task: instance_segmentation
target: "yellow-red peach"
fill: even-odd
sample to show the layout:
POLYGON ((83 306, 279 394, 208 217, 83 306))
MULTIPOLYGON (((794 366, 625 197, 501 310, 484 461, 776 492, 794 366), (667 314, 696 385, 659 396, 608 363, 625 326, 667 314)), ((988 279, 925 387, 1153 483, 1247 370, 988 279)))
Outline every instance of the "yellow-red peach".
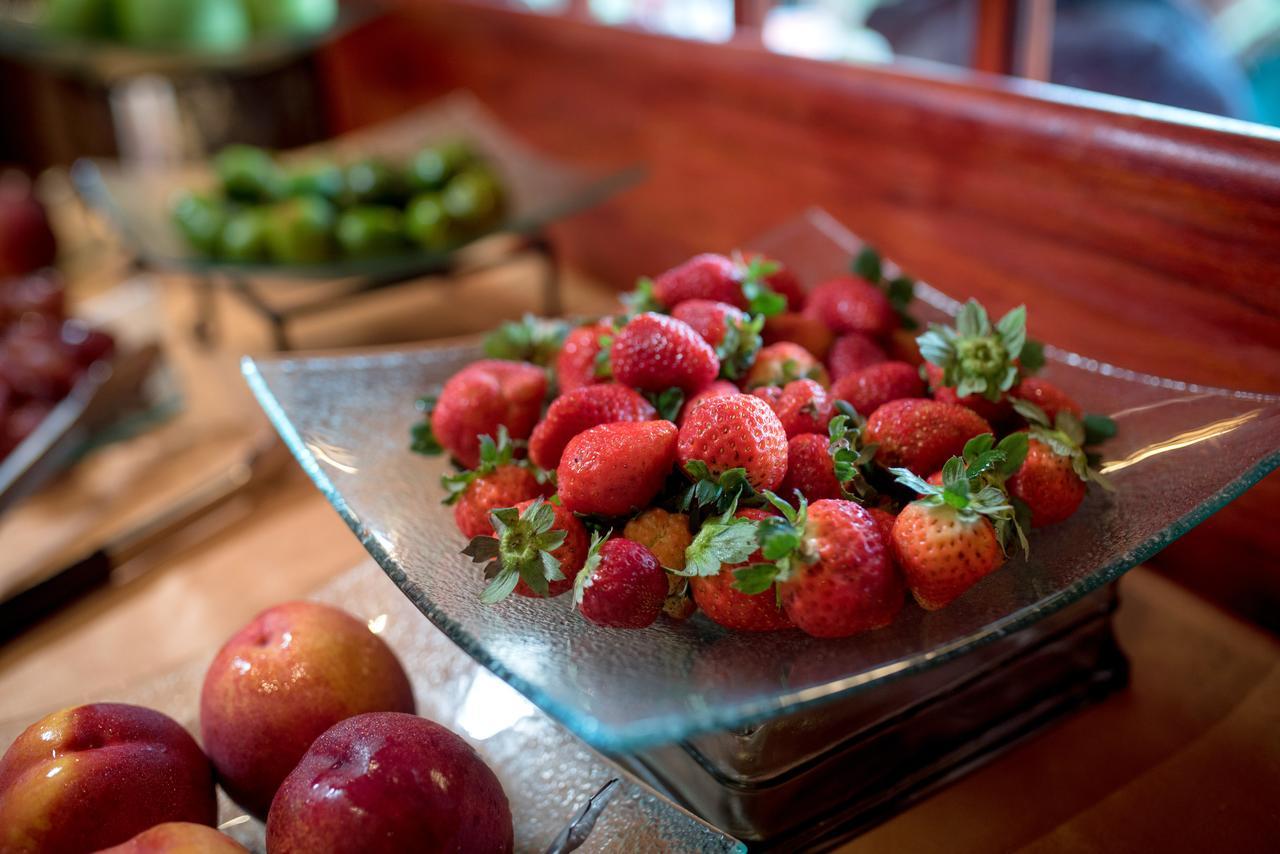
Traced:
POLYGON ((264 819, 277 788, 314 741, 327 728, 352 715, 375 711, 414 712, 415 706, 411 686, 400 663, 388 646, 361 621, 338 609, 315 603, 291 602, 265 610, 230 638, 216 655, 205 676, 201 698, 201 732, 204 745, 224 789, 238 804, 264 819))
POLYGON ((194 739, 180 724, 158 711, 125 704, 104 703, 80 706, 52 713, 26 729, 0 759, 0 849, 4 854, 82 852, 114 846, 157 824, 174 820, 213 825, 217 815, 212 769, 194 739))

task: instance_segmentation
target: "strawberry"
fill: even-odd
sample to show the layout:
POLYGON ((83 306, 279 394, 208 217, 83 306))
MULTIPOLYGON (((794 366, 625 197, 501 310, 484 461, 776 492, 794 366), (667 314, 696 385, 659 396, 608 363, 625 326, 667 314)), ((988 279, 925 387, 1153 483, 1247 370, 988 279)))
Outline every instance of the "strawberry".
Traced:
POLYGON ((529 440, 529 456, 531 461, 542 469, 551 470, 558 466, 562 452, 572 438, 587 429, 602 424, 625 421, 647 421, 656 418, 656 412, 652 405, 633 389, 613 383, 585 386, 563 394, 553 400, 542 420, 535 427, 529 440))
POLYGON ((778 491, 785 498, 795 501, 797 491, 811 502, 821 499, 836 499, 844 497, 843 491, 834 471, 834 463, 829 451, 829 438, 813 432, 792 437, 788 443, 788 461, 786 475, 778 491))
POLYGON ((489 514, 494 509, 514 506, 518 503, 551 493, 551 488, 538 480, 537 476, 526 466, 513 462, 513 449, 505 428, 500 426, 497 443, 488 435, 480 437, 480 465, 475 469, 441 477, 447 496, 444 503, 454 505, 455 523, 463 535, 469 538, 492 533, 493 529, 489 514))
POLYGON ((787 312, 767 318, 762 331, 762 338, 765 345, 786 341, 797 343, 819 359, 826 359, 835 339, 833 334, 823 323, 798 312, 787 312))
POLYGON ((1030 425, 1028 433, 1029 441, 1025 459, 1017 470, 1006 480, 1009 494, 1027 506, 1031 527, 1041 527, 1063 521, 1075 513, 1085 496, 1088 481, 1094 480, 1107 489, 1110 485, 1090 466, 1083 447, 1088 437, 1084 422, 1068 410, 1059 411, 1052 427, 1044 410, 1024 400, 1016 400, 1014 406, 1030 425))
POLYGON ((480 435, 497 435, 499 426, 505 426, 512 439, 526 439, 536 424, 547 389, 547 376, 544 370, 531 364, 498 360, 481 360, 466 366, 446 382, 430 414, 430 431, 439 445, 466 468, 476 468, 480 461, 480 435))
POLYGON ((745 388, 751 389, 763 386, 782 386, 795 379, 812 379, 825 387, 830 382, 825 367, 810 352, 794 342, 779 342, 760 349, 752 366, 743 383, 745 388))
POLYGON ((777 409, 781 401, 783 390, 781 386, 771 385, 757 387, 751 391, 752 395, 764 401, 777 413, 777 409))
POLYGON ((781 481, 786 472, 787 436, 774 411, 763 400, 744 393, 707 399, 689 413, 683 426, 679 428, 678 460, 682 468, 699 481, 705 476, 719 478, 732 470, 741 469, 745 481, 756 491, 775 488, 781 481))
MULTIPOLYGON (((872 507, 867 507, 868 512, 872 517, 876 524, 886 544, 892 544, 892 530, 896 520, 896 516, 892 513, 880 508, 872 507)), ((891 548, 891 557, 893 557, 891 548)))
POLYGON ((917 369, 906 363, 893 361, 875 364, 845 376, 835 381, 831 390, 832 399, 847 401, 858 413, 872 413, 882 405, 891 401, 906 398, 921 398, 925 391, 917 369))
POLYGON ((1022 372, 1034 372, 1043 362, 1042 348, 1038 343, 1028 341, 1026 334, 1026 308, 1022 305, 1010 311, 993 326, 985 309, 973 299, 958 311, 954 327, 931 324, 928 331, 917 339, 921 354, 928 364, 929 382, 937 399, 970 407, 991 422, 1000 422, 1009 415, 1006 393, 1016 384, 1022 372))
POLYGON ((810 292, 804 311, 808 315, 823 322, 836 334, 859 332, 875 338, 886 337, 900 324, 890 299, 876 286, 862 279, 849 276, 842 276, 822 283, 810 292))
POLYGON ((584 566, 577 574, 574 589, 574 600, 585 618, 597 625, 616 628, 643 628, 651 625, 662 611, 668 588, 667 575, 652 552, 643 545, 623 537, 613 537, 601 542, 598 535, 592 541, 584 566))
POLYGON ((791 628, 792 624, 779 606, 776 590, 772 586, 750 595, 739 591, 734 585, 734 570, 764 560, 756 540, 756 523, 771 516, 766 511, 756 508, 743 508, 729 517, 722 517, 706 523, 690 548, 692 573, 688 581, 694 600, 710 619, 722 626, 739 631, 762 632, 791 628))
POLYGON ((704 252, 657 276, 652 282, 652 295, 662 307, 673 309, 685 300, 697 299, 712 300, 729 304, 741 309, 746 309, 748 304, 733 261, 725 255, 704 252))
POLYGON ((606 380, 607 372, 598 369, 599 355, 602 349, 601 338, 613 335, 613 326, 603 322, 575 328, 568 333, 555 361, 555 371, 559 392, 563 393, 606 380))
POLYGON ((833 379, 837 380, 875 364, 887 361, 888 357, 883 349, 875 340, 864 334, 855 332, 843 335, 836 339, 826 359, 833 379))
POLYGON ((1016 527, 1013 508, 1004 492, 994 485, 985 485, 973 491, 976 481, 972 479, 962 458, 953 456, 943 468, 943 486, 933 486, 904 468, 890 469, 902 483, 923 496, 909 504, 897 516, 892 529, 892 545, 896 562, 916 600, 925 610, 937 610, 948 604, 1005 562, 1001 531, 1016 527))
POLYGON ((735 379, 745 374, 752 364, 761 345, 761 331, 764 320, 763 316, 752 317, 731 305, 707 300, 695 299, 680 303, 672 312, 673 317, 688 324, 714 349, 720 362, 720 374, 726 378, 735 379))
POLYGON ((702 390, 715 379, 720 369, 720 363, 713 349, 687 324, 670 317, 653 313, 644 313, 633 318, 615 335, 610 355, 613 376, 620 383, 643 391, 662 392, 670 388, 678 388, 687 396, 702 390))
POLYGON ((717 380, 706 388, 684 401, 676 422, 682 426, 691 410, 702 401, 709 398, 741 393, 739 388, 732 383, 722 380, 717 380))
POLYGON ((1008 420, 1012 413, 1011 401, 1006 394, 998 401, 992 401, 983 395, 973 394, 962 396, 958 395, 955 389, 943 384, 943 369, 934 364, 926 362, 924 366, 930 392, 936 401, 961 405, 970 409, 992 424, 1002 424, 1008 420))
POLYGON ((475 563, 486 563, 485 576, 491 582, 480 597, 487 605, 499 601, 514 591, 519 595, 538 598, 556 596, 567 591, 586 559, 589 546, 586 530, 576 516, 558 504, 537 498, 512 507, 495 510, 490 514, 496 536, 475 536, 463 551, 475 563))
POLYGON ((588 515, 617 516, 627 515, 647 506, 661 488, 676 458, 678 428, 669 421, 645 421, 641 422, 619 422, 592 427, 571 439, 564 450, 556 472, 560 499, 568 510, 588 515))
POLYGON ((1054 421, 1059 413, 1065 411, 1079 418, 1084 415, 1081 406, 1059 388, 1047 380, 1037 377, 1026 377, 1008 393, 1011 398, 1025 400, 1039 407, 1045 414, 1050 422, 1054 421))
POLYGON ((759 593, 775 582, 786 614, 795 625, 812 636, 833 638, 846 637, 890 624, 903 605, 903 587, 891 561, 888 547, 869 511, 852 501, 823 499, 809 505, 801 498, 796 508, 769 492, 764 495, 784 516, 760 521, 757 536, 765 561, 734 571, 736 587, 747 594, 759 593))
POLYGON ((765 399, 772 406, 789 438, 806 433, 826 433, 828 424, 835 413, 833 400, 822 386, 813 380, 801 379, 789 382, 782 389, 776 400, 765 399))
POLYGON ((991 432, 990 425, 973 411, 962 406, 925 399, 908 398, 889 402, 876 409, 869 417, 863 436, 867 444, 877 444, 876 461, 882 465, 903 467, 922 475, 936 471, 949 457, 959 454, 968 440, 977 435, 991 432))

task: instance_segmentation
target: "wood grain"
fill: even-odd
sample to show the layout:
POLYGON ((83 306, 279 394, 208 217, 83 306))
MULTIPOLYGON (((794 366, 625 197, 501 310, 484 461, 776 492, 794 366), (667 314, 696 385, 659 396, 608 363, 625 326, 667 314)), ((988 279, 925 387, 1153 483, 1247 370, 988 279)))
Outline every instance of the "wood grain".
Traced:
MULTIPOLYGON (((326 58, 336 114, 344 126, 367 124, 460 86, 474 91, 532 144, 587 165, 648 164, 647 183, 555 230, 569 262, 620 288, 702 250, 731 248, 811 205, 821 205, 915 274, 957 297, 976 296, 997 311, 1026 302, 1036 336, 1129 368, 1215 385, 1280 392, 1280 130, 1029 82, 1016 82, 970 73, 833 64, 775 55, 745 44, 703 45, 569 20, 447 2, 403 3, 397 12, 337 46, 326 58)), ((1274 476, 1161 557, 1163 567, 1245 613, 1280 620, 1280 533, 1273 532, 1280 480, 1274 476)))

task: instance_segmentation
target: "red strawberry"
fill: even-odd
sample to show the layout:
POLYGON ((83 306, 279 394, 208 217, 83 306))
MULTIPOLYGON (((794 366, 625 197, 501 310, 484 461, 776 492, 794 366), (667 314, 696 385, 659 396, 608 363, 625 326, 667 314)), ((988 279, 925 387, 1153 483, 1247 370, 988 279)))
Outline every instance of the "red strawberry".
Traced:
POLYGON ((782 389, 776 400, 767 400, 773 407, 789 438, 806 433, 825 433, 829 422, 835 413, 833 400, 822 386, 813 380, 801 379, 789 382, 782 389))
POLYGON ((835 339, 833 333, 821 322, 798 312, 786 312, 766 319, 762 334, 763 341, 766 345, 786 341, 799 344, 817 358, 826 359, 835 339))
POLYGON ((869 511, 852 501, 824 499, 807 506, 802 500, 796 509, 769 494, 770 501, 784 514, 784 519, 762 521, 758 535, 764 554, 778 555, 775 565, 757 565, 735 572, 738 588, 751 594, 775 579, 785 612, 796 626, 812 636, 841 638, 889 625, 903 605, 903 588, 889 555, 889 549, 869 511))
POLYGON ((486 563, 485 577, 492 580, 482 595, 482 601, 492 604, 504 598, 514 590, 519 595, 536 598, 557 596, 569 589, 586 559, 589 546, 586 530, 579 519, 563 507, 539 498, 496 510, 491 513, 496 536, 476 536, 462 552, 476 563, 486 563))
POLYGON ((653 296, 663 306, 671 310, 686 300, 697 299, 714 300, 745 309, 747 304, 733 261, 724 255, 705 253, 694 257, 656 277, 652 285, 653 296))
POLYGON ((515 506, 521 502, 550 494, 552 490, 548 485, 541 483, 527 467, 513 462, 513 449, 504 428, 500 428, 496 444, 489 436, 481 437, 480 464, 476 469, 442 477, 442 483, 448 494, 445 504, 454 504, 455 524, 467 538, 493 533, 489 513, 495 509, 515 506))
POLYGON ((829 385, 829 378, 824 366, 808 351, 795 342, 779 342, 762 348, 757 354, 755 361, 742 384, 749 389, 764 386, 782 386, 795 379, 812 379, 824 386, 829 385))
POLYGON ((564 449, 557 472, 559 495, 565 507, 574 512, 591 515, 622 516, 644 508, 660 490, 676 459, 677 427, 669 421, 646 421, 642 422, 620 422, 595 426, 575 436, 564 449))
POLYGON ((1003 563, 1004 552, 995 523, 1016 528, 1013 510, 1005 493, 995 485, 986 484, 975 492, 975 478, 965 460, 955 456, 943 467, 943 486, 931 485, 905 469, 892 469, 899 481, 923 496, 905 507, 894 522, 892 540, 895 559, 918 603, 927 610, 936 610, 945 606, 1003 563))
POLYGON ((896 520, 896 516, 888 511, 879 508, 869 507, 868 511, 876 523, 886 544, 892 544, 892 530, 896 520))
POLYGON ((1038 406, 1045 414, 1051 423, 1055 421, 1060 412, 1068 412, 1077 417, 1082 417, 1082 407, 1064 392, 1047 380, 1036 377, 1026 377, 1009 392, 1010 397, 1028 401, 1038 406))
POLYGON ((843 498, 843 492, 834 471, 834 463, 829 450, 830 439, 824 434, 809 433, 795 436, 788 441, 788 461, 786 474, 778 493, 791 502, 795 500, 797 490, 809 501, 843 498))
POLYGON ((607 323, 598 323, 576 328, 568 333, 555 362, 555 370, 559 392, 563 393, 606 380, 606 376, 599 376, 597 370, 597 357, 602 348, 600 342, 601 337, 612 335, 614 329, 607 323))
MULTIPOLYGON (((762 553, 757 549, 741 561, 722 565, 714 575, 693 575, 688 579, 694 600, 709 618, 721 626, 738 631, 759 632, 774 631, 791 628, 792 624, 778 604, 776 591, 772 586, 758 593, 747 595, 734 587, 735 578, 733 570, 763 560, 762 553)), ((736 512, 735 517, 757 522, 770 517, 769 513, 756 508, 744 508, 736 512)), ((711 538, 704 536, 704 542, 711 538)), ((751 538, 754 543, 754 531, 751 538)))
POLYGON ((805 309, 806 314, 825 323, 836 334, 858 332, 877 338, 885 337, 898 327, 899 320, 893 306, 884 292, 867 281, 850 276, 842 276, 820 284, 810 292, 805 309))
POLYGON ((691 299, 678 304, 671 312, 671 316, 687 324, 714 348, 722 343, 731 324, 742 325, 750 319, 748 315, 731 304, 702 299, 691 299))
POLYGON ((582 387, 557 397, 551 404, 541 422, 535 427, 529 440, 529 458, 540 468, 550 470, 557 468, 564 448, 572 438, 587 429, 602 424, 624 421, 649 421, 657 416, 652 405, 633 389, 613 383, 582 387))
POLYGON ((782 387, 774 385, 756 387, 750 394, 763 400, 776 412, 782 397, 782 387))
POLYGON ((761 345, 762 318, 752 318, 744 312, 726 303, 695 299, 680 303, 672 312, 673 317, 688 324, 714 349, 719 360, 721 375, 731 379, 739 378, 750 368, 761 345))
POLYGON ((475 468, 479 463, 480 435, 497 436, 499 426, 505 426, 512 439, 526 439, 536 424, 547 388, 546 372, 532 364, 497 360, 481 360, 466 366, 445 383, 431 415, 431 430, 439 444, 466 468, 475 468))
POLYGON ((684 470, 697 478, 702 473, 690 471, 692 463, 701 463, 709 475, 716 478, 733 468, 745 468, 747 480, 756 491, 775 488, 785 475, 787 460, 787 440, 785 431, 774 412, 763 400, 745 393, 707 399, 691 411, 679 431, 678 460, 684 470))
POLYGON ((862 333, 848 333, 836 339, 827 358, 827 362, 833 379, 837 380, 875 364, 887 361, 888 357, 885 352, 875 340, 862 333))
POLYGON ((652 552, 642 544, 620 537, 613 537, 601 543, 598 539, 594 540, 584 566, 577 575, 574 591, 574 599, 585 618, 597 625, 616 628, 643 628, 653 623, 661 612, 668 592, 667 575, 652 552))
POLYGON ((925 363, 925 369, 932 395, 938 401, 961 405, 971 409, 990 423, 999 424, 1008 420, 1012 413, 1011 401, 1003 395, 999 401, 993 401, 981 395, 973 394, 959 396, 954 388, 943 385, 943 369, 931 363, 925 363))
POLYGON ((1029 442, 1027 456, 1021 468, 1006 481, 1009 493, 1025 502, 1031 511, 1030 525, 1040 527, 1063 521, 1073 515, 1085 497, 1087 484, 1076 471, 1071 456, 1060 454, 1046 442, 1033 437, 1029 442))
POLYGON ((683 426, 688 415, 696 405, 709 398, 736 394, 740 393, 740 389, 732 383, 724 380, 717 380, 706 388, 685 401, 678 416, 677 423, 683 426))
POLYGON ((903 467, 922 475, 936 471, 949 458, 961 453, 966 442, 975 436, 991 432, 990 425, 973 411, 961 406, 925 399, 902 399, 889 402, 876 409, 869 418, 863 436, 866 444, 877 444, 876 461, 882 465, 903 467))
POLYGON ((713 349, 687 324, 668 316, 645 312, 631 319, 614 337, 610 358, 614 379, 639 390, 660 392, 676 386, 688 396, 700 391, 715 379, 720 369, 719 361, 713 349))
POLYGON ((870 413, 892 400, 923 397, 924 387, 917 369, 903 362, 881 362, 855 372, 835 381, 831 390, 831 398, 848 402, 859 413, 870 413))

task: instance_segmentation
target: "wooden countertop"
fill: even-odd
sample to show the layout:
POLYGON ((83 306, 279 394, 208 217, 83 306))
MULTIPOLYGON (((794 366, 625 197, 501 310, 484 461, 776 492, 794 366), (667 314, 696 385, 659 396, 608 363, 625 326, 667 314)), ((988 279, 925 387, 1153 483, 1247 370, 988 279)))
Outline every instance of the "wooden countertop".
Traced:
MULTIPOLYGON (((845 847, 847 852, 1126 851, 1263 851, 1280 839, 1280 648, 1274 639, 1214 608, 1145 568, 1125 576, 1116 630, 1134 665, 1131 688, 1072 717, 909 811, 845 847)), ((259 609, 306 593, 366 557, 357 540, 291 463, 189 531, 184 540, 126 569, 131 578, 89 597, 0 649, 0 720, 31 719, 61 704, 82 701, 112 687, 144 680, 208 652, 259 609)), ((240 380, 233 352, 260 348, 264 332, 233 306, 226 306, 225 349, 207 353, 192 350, 180 333, 171 343, 174 361, 183 374, 190 399, 187 414, 162 430, 178 435, 197 429, 192 420, 216 415, 230 437, 249 442, 264 425, 240 380)), ((493 321, 470 307, 491 304, 496 292, 518 313, 518 289, 501 276, 491 282, 390 297, 417 301, 416 317, 441 326, 461 321, 480 329, 493 321)), ((192 309, 185 289, 165 281, 165 311, 178 333, 186 330, 192 309)), ((567 292, 570 310, 593 311, 609 298, 573 279, 567 292)), ((58 484, 63 502, 120 469, 104 468, 58 484)), ((406 316, 393 306, 387 316, 406 316)))

